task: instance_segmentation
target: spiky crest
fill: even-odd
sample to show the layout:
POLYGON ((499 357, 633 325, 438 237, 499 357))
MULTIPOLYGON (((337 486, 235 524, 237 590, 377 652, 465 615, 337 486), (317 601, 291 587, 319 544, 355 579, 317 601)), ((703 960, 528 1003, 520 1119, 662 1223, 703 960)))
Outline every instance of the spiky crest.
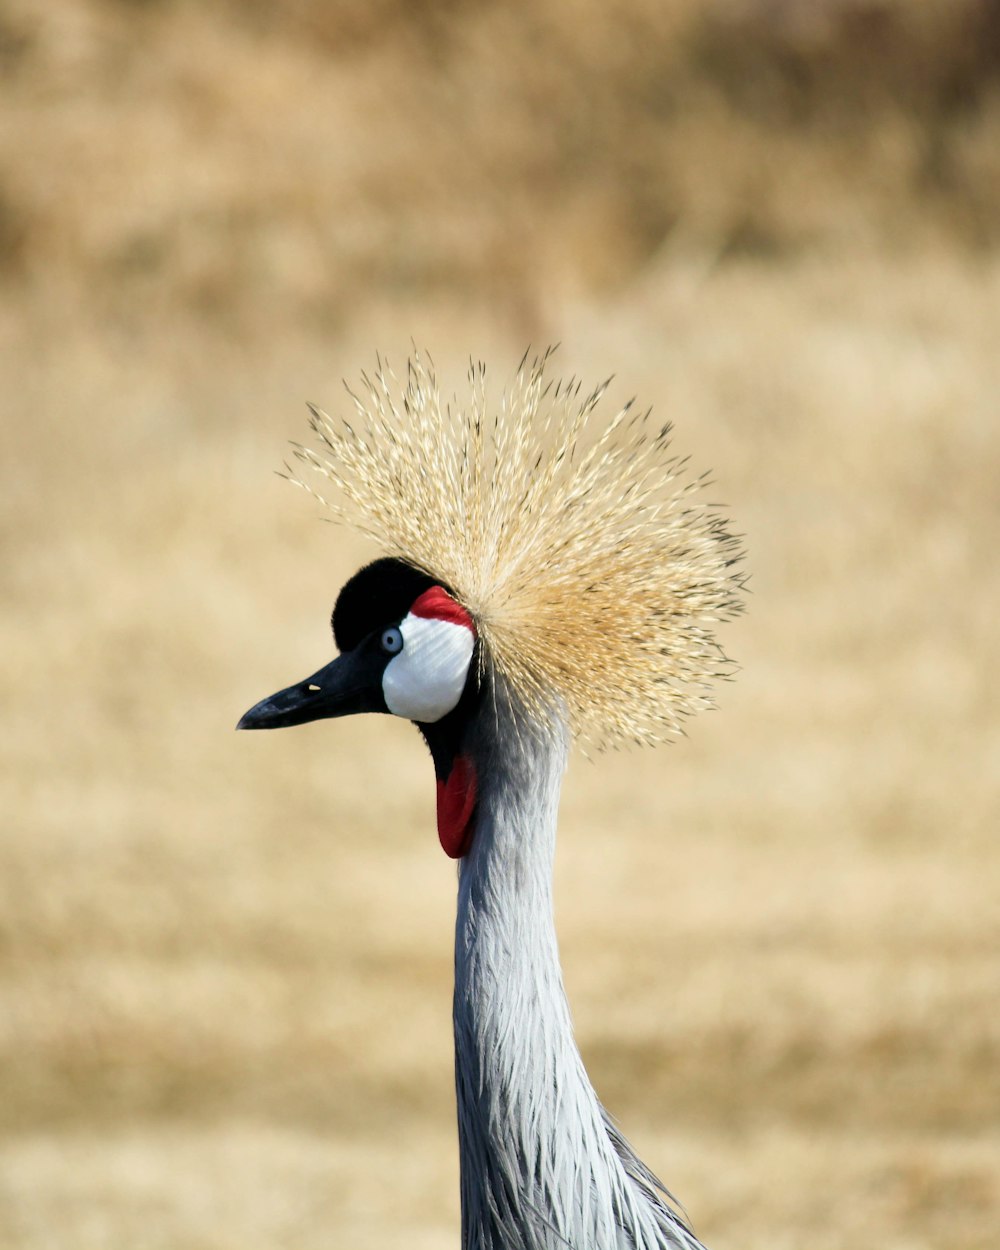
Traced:
POLYGON ((634 741, 649 744, 680 733, 682 719, 711 704, 711 683, 730 674, 732 666, 714 639, 714 626, 741 610, 740 546, 722 517, 697 495, 706 478, 692 476, 669 448, 670 429, 630 402, 604 424, 597 415, 607 382, 587 394, 578 380, 552 382, 546 378, 553 349, 530 361, 526 355, 495 407, 488 402, 484 364, 470 365, 468 398, 443 404, 431 358, 413 353, 403 388, 383 360, 352 397, 355 416, 329 415, 310 405, 318 449, 296 445, 297 459, 335 485, 330 499, 291 470, 289 476, 328 507, 336 520, 350 524, 383 549, 448 584, 474 617, 489 658, 542 724, 564 715, 574 735, 596 748, 634 741))

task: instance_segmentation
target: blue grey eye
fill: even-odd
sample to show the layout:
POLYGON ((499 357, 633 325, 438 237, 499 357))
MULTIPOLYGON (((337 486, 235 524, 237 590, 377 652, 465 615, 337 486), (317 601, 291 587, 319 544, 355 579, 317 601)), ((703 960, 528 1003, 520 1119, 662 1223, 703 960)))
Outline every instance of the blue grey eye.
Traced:
POLYGON ((383 631, 380 641, 381 648, 388 654, 394 655, 400 652, 403 647, 403 637, 399 629, 395 627, 390 627, 383 631))

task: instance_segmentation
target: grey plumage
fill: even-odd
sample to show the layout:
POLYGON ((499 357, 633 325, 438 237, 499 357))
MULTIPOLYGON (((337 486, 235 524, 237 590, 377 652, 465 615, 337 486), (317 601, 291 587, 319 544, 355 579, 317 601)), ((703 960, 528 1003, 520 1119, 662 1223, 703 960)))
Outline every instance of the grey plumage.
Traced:
POLYGON ((463 1247, 467 1250, 589 1250, 651 1250, 665 1246, 693 1250, 701 1245, 669 1203, 666 1191, 635 1155, 609 1119, 592 1088, 576 1044, 562 981, 552 910, 552 872, 558 802, 567 753, 567 737, 538 732, 505 682, 494 677, 491 696, 485 700, 469 746, 485 763, 476 836, 469 854, 460 862, 456 937, 454 1017, 461 1172, 463 1247))

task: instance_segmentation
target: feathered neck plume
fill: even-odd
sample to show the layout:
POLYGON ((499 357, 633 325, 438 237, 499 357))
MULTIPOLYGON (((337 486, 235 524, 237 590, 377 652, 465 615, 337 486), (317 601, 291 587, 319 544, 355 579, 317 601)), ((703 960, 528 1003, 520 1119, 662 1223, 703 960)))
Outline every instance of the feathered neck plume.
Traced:
POLYGON ((485 365, 470 365, 468 395, 443 403, 431 359, 416 353, 408 362, 405 387, 382 360, 351 397, 354 414, 331 416, 310 405, 318 447, 296 446, 297 459, 334 484, 329 497, 294 472, 289 476, 328 506, 334 518, 352 525, 383 549, 446 584, 473 616, 489 659, 542 725, 565 717, 574 736, 597 748, 629 742, 653 743, 680 733, 682 719, 709 705, 712 681, 728 676, 732 666, 714 640, 714 627, 741 610, 740 547, 723 518, 699 497, 705 477, 691 477, 669 446, 670 428, 630 403, 611 417, 600 412, 608 382, 587 393, 578 380, 552 381, 546 376, 552 350, 522 361, 513 380, 495 400, 488 393, 485 365))

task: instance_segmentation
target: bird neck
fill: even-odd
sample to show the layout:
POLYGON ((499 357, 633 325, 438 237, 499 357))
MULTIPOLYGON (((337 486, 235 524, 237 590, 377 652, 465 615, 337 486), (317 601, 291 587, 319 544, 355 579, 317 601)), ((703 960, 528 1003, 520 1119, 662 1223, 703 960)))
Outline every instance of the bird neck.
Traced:
POLYGON ((634 1241, 641 1202, 630 1180, 583 1065, 574 1037, 562 980, 552 908, 552 874, 558 802, 567 753, 566 736, 537 733, 500 690, 490 702, 473 748, 481 782, 473 842, 459 869, 454 1016, 464 1250, 497 1250, 511 1246, 540 1247, 661 1245, 660 1240, 634 1241))

